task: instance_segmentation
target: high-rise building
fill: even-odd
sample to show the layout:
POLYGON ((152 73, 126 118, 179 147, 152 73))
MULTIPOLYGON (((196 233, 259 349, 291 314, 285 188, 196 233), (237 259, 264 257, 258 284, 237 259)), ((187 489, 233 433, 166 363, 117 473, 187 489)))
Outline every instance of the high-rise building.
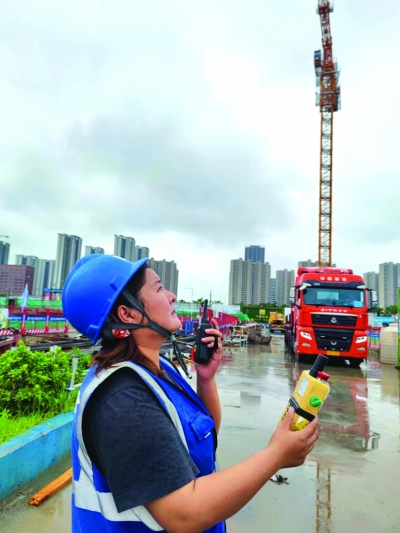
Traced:
POLYGON ((136 261, 136 242, 134 238, 130 237, 126 237, 122 235, 115 235, 114 242, 114 255, 125 259, 133 262, 136 261))
POLYGON ((271 278, 270 281, 270 285, 269 302, 272 303, 276 303, 276 278, 271 278))
POLYGON ((58 234, 57 254, 56 259, 56 264, 54 284, 56 289, 62 289, 68 274, 76 263, 81 257, 82 239, 76 235, 58 234))
POLYGON ((139 260, 145 258, 149 258, 150 256, 149 248, 147 247, 136 246, 136 260, 139 260))
POLYGON ((85 246, 85 256, 90 255, 99 254, 103 254, 105 253, 104 248, 101 247, 85 246))
POLYGON ((229 287, 229 304, 233 305, 242 303, 249 304, 269 303, 270 279, 271 268, 269 263, 247 261, 242 259, 231 260, 230 268, 229 287))
POLYGON ((28 285, 28 291, 31 295, 33 290, 34 267, 26 265, 0 265, 0 293, 7 294, 10 296, 20 297, 26 285, 28 285))
POLYGON ((177 295, 178 289, 178 283, 179 271, 175 262, 174 261, 160 260, 156 260, 152 257, 149 261, 148 266, 156 272, 160 278, 164 288, 168 290, 177 295))
POLYGON ((32 289, 29 294, 35 296, 39 293, 36 292, 37 274, 37 269, 39 258, 35 256, 29 256, 17 254, 15 262, 16 262, 16 265, 25 265, 30 266, 34 268, 34 276, 33 280, 32 289))
POLYGON ((0 265, 7 265, 9 260, 10 244, 6 242, 2 241, 0 241, 0 265))
POLYGON ((317 267, 318 265, 318 261, 313 261, 310 259, 309 259, 305 261, 299 261, 298 264, 298 268, 305 267, 317 267))
MULTIPOLYGON (((313 261, 309 259, 307 260, 298 262, 298 268, 305 267, 318 267, 318 261, 313 261)), ((336 264, 333 263, 331 266, 336 268, 336 264)))
POLYGON ((268 303, 269 301, 270 284, 271 270, 269 263, 257 262, 252 262, 252 303, 256 304, 263 303, 268 303))
POLYGON ((276 301, 278 305, 289 304, 290 290, 294 285, 294 281, 295 277, 294 270, 289 270, 286 269, 282 270, 278 270, 276 273, 276 301))
POLYGON ((43 297, 44 288, 54 288, 55 269, 56 261, 54 260, 39 259, 38 257, 34 256, 16 255, 16 265, 26 265, 34 267, 34 275, 32 291, 31 295, 39 297, 43 297))
POLYGON ((379 307, 384 308, 389 305, 397 305, 398 301, 398 294, 400 270, 400 263, 387 262, 379 265, 379 307))
POLYGON ((16 254, 16 265, 26 265, 30 266, 35 267, 38 260, 38 257, 34 256, 29 256, 16 254))
POLYGON ((16 254, 16 265, 25 265, 30 266, 34 268, 34 275, 32 289, 33 290, 29 293, 33 296, 37 296, 42 294, 42 292, 37 292, 38 276, 38 266, 39 258, 35 256, 29 256, 16 254))
POLYGON ((364 282, 367 288, 376 291, 378 296, 378 301, 379 299, 379 274, 375 272, 368 272, 364 274, 363 275, 364 282))
POLYGON ((258 262, 264 263, 265 261, 265 247, 264 247, 257 245, 250 245, 245 247, 245 261, 258 262))
POLYGON ((229 287, 229 304, 234 305, 242 303, 251 304, 252 302, 252 288, 251 277, 248 272, 251 268, 251 261, 245 261, 241 259, 231 260, 230 264, 229 287))
POLYGON ((46 288, 55 289, 56 260, 39 259, 35 267, 34 286, 34 290, 33 294, 38 296, 43 297, 45 287, 46 288))

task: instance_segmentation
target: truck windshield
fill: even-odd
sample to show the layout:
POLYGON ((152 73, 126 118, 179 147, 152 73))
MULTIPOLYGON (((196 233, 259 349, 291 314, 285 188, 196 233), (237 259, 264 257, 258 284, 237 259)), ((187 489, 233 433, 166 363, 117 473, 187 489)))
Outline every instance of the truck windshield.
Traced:
POLYGON ((302 291, 303 295, 304 304, 309 305, 318 305, 343 307, 360 308, 364 307, 364 291, 360 289, 351 289, 323 287, 308 287, 302 291))

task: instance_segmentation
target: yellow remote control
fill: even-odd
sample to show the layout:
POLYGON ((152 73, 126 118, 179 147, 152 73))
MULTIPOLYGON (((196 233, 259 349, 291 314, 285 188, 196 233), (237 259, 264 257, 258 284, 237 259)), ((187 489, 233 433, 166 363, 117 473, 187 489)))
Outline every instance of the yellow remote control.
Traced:
POLYGON ((318 413, 330 391, 328 383, 329 375, 322 371, 328 361, 328 358, 319 354, 316 360, 310 371, 303 371, 298 382, 291 398, 278 424, 279 425, 285 417, 290 407, 294 407, 295 413, 290 429, 293 431, 301 430, 313 420, 318 413))

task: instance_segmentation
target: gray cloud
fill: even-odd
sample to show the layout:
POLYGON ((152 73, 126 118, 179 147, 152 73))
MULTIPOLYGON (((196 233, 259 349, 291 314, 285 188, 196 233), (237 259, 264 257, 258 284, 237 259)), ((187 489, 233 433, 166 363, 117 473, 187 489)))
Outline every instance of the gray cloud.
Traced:
POLYGON ((277 218, 285 218, 286 212, 282 187, 272 174, 268 175, 260 155, 260 147, 221 140, 219 144, 196 149, 188 145, 183 131, 179 131, 175 125, 165 123, 155 128, 148 127, 144 118, 139 116, 129 116, 122 119, 99 119, 86 129, 76 128, 71 132, 68 145, 71 168, 94 180, 98 176, 108 177, 109 192, 119 198, 121 209, 119 213, 119 221, 127 224, 135 211, 135 226, 143 231, 150 226, 151 231, 177 230, 184 233, 206 235, 217 228, 224 234, 226 244, 231 244, 234 239, 245 239, 249 227, 260 226, 253 232, 260 237, 265 228, 273 228, 277 218), (275 198, 274 203, 267 200, 271 197, 275 198))
POLYGON ((58 156, 24 151, 16 167, 11 170, 3 194, 3 201, 9 205, 15 205, 23 195, 25 212, 38 219, 53 215, 66 226, 69 218, 81 217, 87 227, 95 223, 98 231, 113 233, 124 227, 134 227, 135 231, 154 232, 179 231, 184 234, 205 237, 216 232, 223 237, 224 246, 230 246, 238 240, 246 240, 251 232, 254 238, 261 238, 266 229, 273 231, 278 219, 282 220, 281 227, 290 227, 281 182, 267 172, 259 147, 245 145, 243 140, 227 141, 201 149, 189 146, 183 131, 179 131, 176 125, 166 122, 152 128, 139 113, 131 116, 97 119, 86 127, 75 125, 68 134, 64 149, 58 156))

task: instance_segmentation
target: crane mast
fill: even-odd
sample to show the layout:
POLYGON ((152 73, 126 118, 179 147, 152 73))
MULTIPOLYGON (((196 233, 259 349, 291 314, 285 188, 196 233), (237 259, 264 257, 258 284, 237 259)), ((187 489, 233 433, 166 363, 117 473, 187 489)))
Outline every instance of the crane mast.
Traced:
POLYGON ((337 64, 333 59, 332 48, 332 40, 330 24, 330 15, 333 11, 333 2, 328 0, 318 0, 317 13, 320 17, 322 38, 322 50, 314 51, 314 63, 316 78, 316 105, 320 108, 321 118, 320 151, 320 175, 319 198, 319 229, 318 262, 319 266, 331 266, 332 262, 332 163, 333 141, 333 113, 339 110, 341 106, 341 97, 339 81, 339 72, 337 64))

